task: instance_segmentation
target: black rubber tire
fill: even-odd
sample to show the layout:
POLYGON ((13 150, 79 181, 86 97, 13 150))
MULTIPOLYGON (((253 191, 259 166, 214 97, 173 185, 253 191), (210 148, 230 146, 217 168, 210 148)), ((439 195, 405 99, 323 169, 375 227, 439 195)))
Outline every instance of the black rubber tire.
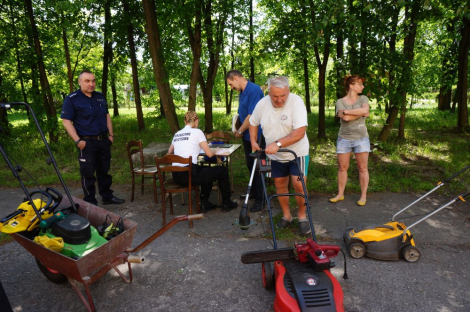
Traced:
POLYGON ((415 247, 410 245, 402 249, 402 257, 407 261, 411 263, 417 262, 420 258, 420 250, 415 247))
POLYGON ((348 245, 348 251, 352 258, 358 259, 364 257, 366 253, 366 248, 363 242, 353 242, 352 243, 348 245))
POLYGON ((49 269, 45 266, 37 259, 36 258, 36 262, 40 270, 46 278, 50 280, 52 282, 58 284, 64 283, 68 281, 67 277, 63 274, 56 272, 58 273, 56 273, 49 269))
POLYGON ((263 262, 262 265, 262 269, 263 287, 266 289, 271 289, 274 285, 274 276, 271 263, 269 262, 263 262))

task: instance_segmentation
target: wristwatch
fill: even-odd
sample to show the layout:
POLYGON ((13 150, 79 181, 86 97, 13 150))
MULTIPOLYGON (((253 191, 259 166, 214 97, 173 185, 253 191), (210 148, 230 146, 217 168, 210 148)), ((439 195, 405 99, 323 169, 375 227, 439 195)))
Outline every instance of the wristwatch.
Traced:
POLYGON ((79 139, 75 141, 75 144, 78 145, 80 141, 81 141, 83 140, 79 139))
POLYGON ((280 148, 282 147, 282 145, 279 141, 275 141, 276 145, 280 148))
POLYGON ((242 133, 240 130, 236 131, 239 132, 237 133, 241 135, 242 133))

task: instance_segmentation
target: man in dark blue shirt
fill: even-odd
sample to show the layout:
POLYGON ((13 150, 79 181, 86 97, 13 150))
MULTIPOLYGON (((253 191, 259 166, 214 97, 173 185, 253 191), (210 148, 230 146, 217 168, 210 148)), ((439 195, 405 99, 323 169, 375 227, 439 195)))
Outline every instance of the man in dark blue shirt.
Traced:
POLYGON ((111 189, 112 179, 108 172, 110 168, 111 154, 110 148, 113 142, 113 129, 111 119, 109 114, 106 100, 103 94, 95 91, 96 85, 96 80, 94 74, 89 71, 85 70, 79 74, 79 81, 80 89, 68 95, 64 101, 61 116, 65 128, 68 133, 75 143, 79 151, 79 161, 82 186, 84 193, 84 200, 92 204, 97 205, 98 203, 95 197, 95 183, 97 180, 99 192, 103 201, 103 205, 124 203, 124 200, 114 196, 111 189))
MULTIPOLYGON (((237 70, 231 70, 226 74, 226 79, 231 88, 240 92, 239 97, 239 105, 238 112, 241 124, 241 125, 234 133, 235 137, 242 138, 246 161, 246 162, 250 175, 252 170, 254 162, 254 158, 249 156, 252 151, 249 133, 249 119, 257 103, 264 97, 264 93, 259 86, 244 78, 241 72, 237 70)), ((255 197, 255 205, 249 209, 253 212, 262 210, 262 196, 263 192, 261 179, 257 170, 253 179, 250 197, 255 197)), ((262 145, 264 148, 264 139, 262 136, 262 145)), ((259 128, 259 132, 261 135, 261 128, 259 128)))

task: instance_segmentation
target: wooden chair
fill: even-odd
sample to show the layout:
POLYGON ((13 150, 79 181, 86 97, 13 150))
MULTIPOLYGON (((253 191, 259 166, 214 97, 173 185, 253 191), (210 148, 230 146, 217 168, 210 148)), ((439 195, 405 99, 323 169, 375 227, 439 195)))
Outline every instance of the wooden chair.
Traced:
MULTIPOLYGON (((200 213, 199 202, 199 187, 192 185, 192 157, 186 158, 171 154, 168 154, 160 158, 155 157, 155 160, 158 171, 160 182, 162 198, 162 226, 166 225, 166 203, 165 196, 167 193, 170 204, 170 213, 173 214, 173 210, 172 193, 179 193, 188 192, 189 202, 189 215, 192 215, 192 202, 191 197, 192 191, 195 191, 196 199, 196 205, 197 213, 200 213), (175 182, 171 177, 167 179, 166 174, 171 175, 172 172, 184 172, 188 172, 188 179, 189 181, 188 186, 183 186, 175 182), (171 163, 180 163, 188 166, 175 166, 171 163)), ((190 228, 194 227, 191 220, 189 223, 190 228)))
POLYGON ((230 139, 230 137, 229 133, 225 133, 221 131, 214 131, 214 132, 207 134, 206 133, 206 138, 209 144, 210 143, 214 141, 221 141, 225 143, 229 143, 230 139))
POLYGON ((152 165, 144 165, 144 158, 142 144, 141 140, 137 141, 131 140, 126 145, 130 166, 132 179, 132 187, 131 202, 134 201, 135 181, 136 176, 141 176, 141 193, 143 196, 144 190, 145 180, 151 178, 153 181, 153 185, 154 199, 155 203, 158 203, 157 188, 156 184, 157 176, 157 167, 152 165), (138 165, 134 167, 134 163, 137 163, 138 165))
MULTIPOLYGON (((209 143, 216 142, 228 144, 230 143, 230 137, 229 133, 227 133, 220 131, 215 131, 213 132, 205 135, 208 142, 209 143)), ((233 191, 233 173, 231 160, 229 156, 224 156, 224 158, 221 158, 217 157, 217 162, 212 161, 205 161, 205 163, 211 164, 215 164, 215 163, 224 165, 230 170, 231 188, 232 193, 233 191)))

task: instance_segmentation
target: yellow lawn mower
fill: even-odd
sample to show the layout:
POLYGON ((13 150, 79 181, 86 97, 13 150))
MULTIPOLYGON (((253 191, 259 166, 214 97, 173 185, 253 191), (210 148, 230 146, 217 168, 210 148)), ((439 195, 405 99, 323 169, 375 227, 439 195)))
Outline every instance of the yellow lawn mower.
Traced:
POLYGON ((30 232, 38 227, 40 221, 37 214, 39 214, 43 220, 50 218, 53 215, 56 208, 60 203, 62 199, 62 195, 53 188, 47 188, 46 191, 35 191, 28 194, 31 200, 25 199, 19 206, 16 211, 0 220, 0 232, 8 234, 16 233, 26 231, 30 232), (34 198, 39 194, 41 198, 34 198))
POLYGON ((442 182, 439 182, 436 187, 393 215, 392 220, 387 223, 379 225, 369 225, 365 224, 355 228, 348 228, 345 232, 343 236, 348 251, 351 257, 358 259, 364 256, 381 260, 398 260, 402 258, 409 262, 415 262, 419 260, 421 254, 415 243, 413 236, 410 231, 411 228, 457 201, 460 200, 465 202, 464 198, 470 194, 468 191, 457 196, 447 203, 440 205, 440 206, 409 226, 394 220, 398 215, 428 196, 454 178, 470 168, 469 165, 442 182))

